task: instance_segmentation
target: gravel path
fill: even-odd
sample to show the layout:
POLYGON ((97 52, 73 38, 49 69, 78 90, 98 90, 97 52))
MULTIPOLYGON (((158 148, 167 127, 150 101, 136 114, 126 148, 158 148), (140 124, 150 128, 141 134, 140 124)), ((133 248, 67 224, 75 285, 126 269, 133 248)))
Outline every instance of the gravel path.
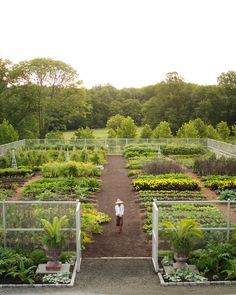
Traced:
POLYGON ((91 295, 99 294, 102 295, 114 294, 125 295, 207 295, 236 295, 236 286, 193 286, 185 287, 181 286, 167 287, 161 286, 159 283, 158 277, 153 271, 152 263, 150 259, 124 259, 121 260, 93 259, 86 258, 82 262, 81 272, 77 276, 76 286, 72 288, 16 288, 0 289, 0 294, 12 294, 16 295, 29 294, 46 294, 91 295))

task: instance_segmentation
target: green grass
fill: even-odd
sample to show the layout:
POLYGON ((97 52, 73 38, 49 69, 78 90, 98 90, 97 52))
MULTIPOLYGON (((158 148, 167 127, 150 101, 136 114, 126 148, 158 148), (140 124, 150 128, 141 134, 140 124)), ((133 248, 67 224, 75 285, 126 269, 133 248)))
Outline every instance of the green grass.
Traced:
MULTIPOLYGON (((95 137, 96 138, 106 138, 107 136, 107 128, 102 128, 100 129, 93 129, 95 137)), ((76 131, 67 131, 63 133, 65 139, 70 139, 74 136, 74 132, 76 131)), ((138 127, 137 132, 137 137, 139 137, 142 129, 142 127, 138 127)))

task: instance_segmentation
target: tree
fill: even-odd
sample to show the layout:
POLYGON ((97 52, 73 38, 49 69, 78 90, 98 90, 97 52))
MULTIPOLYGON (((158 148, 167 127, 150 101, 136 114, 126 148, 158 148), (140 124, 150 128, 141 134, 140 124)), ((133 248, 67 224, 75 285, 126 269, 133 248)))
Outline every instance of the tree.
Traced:
POLYGON ((93 128, 104 128, 106 125, 108 118, 112 116, 117 114, 112 107, 112 104, 114 108, 115 107, 118 112, 119 113, 121 109, 120 99, 119 95, 119 91, 114 87, 108 84, 109 85, 101 86, 101 85, 94 87, 88 91, 89 101, 92 105, 92 109, 91 113, 88 118, 89 126, 93 128), (113 103, 116 102, 118 103, 113 103))
POLYGON ((88 127, 84 128, 79 128, 74 134, 76 137, 76 139, 85 139, 83 138, 90 139, 94 139, 95 137, 93 133, 93 130, 88 127))
POLYGON ((46 134, 45 138, 48 139, 62 139, 62 140, 64 139, 63 132, 59 131, 50 131, 50 132, 46 134))
POLYGON ((168 138, 172 137, 172 134, 171 129, 169 123, 165 121, 161 121, 157 127, 153 130, 152 136, 155 138, 168 138))
POLYGON ((127 99, 126 101, 125 99, 122 105, 123 112, 122 112, 125 117, 129 116, 134 120, 137 125, 139 125, 141 124, 142 116, 142 110, 141 112, 142 106, 138 99, 127 99))
POLYGON ((207 124, 206 133, 206 137, 209 138, 217 140, 220 139, 220 136, 216 129, 210 124, 208 126, 207 124))
POLYGON ((106 127, 109 129, 113 129, 116 133, 118 129, 118 128, 122 127, 121 126, 122 121, 126 120, 124 119, 126 118, 122 115, 117 114, 117 115, 110 117, 108 121, 107 122, 106 127))
POLYGON ((177 132, 177 136, 179 137, 190 138, 199 138, 199 134, 198 131, 195 126, 193 122, 193 121, 190 120, 188 123, 184 123, 179 129, 177 132))
POLYGON ((46 132, 45 123, 45 111, 48 100, 53 98, 58 90, 72 85, 78 85, 77 77, 78 75, 76 71, 70 66, 63 62, 47 58, 38 58, 28 61, 23 61, 13 67, 12 72, 11 70, 10 75, 13 85, 19 86, 22 85, 36 85, 35 92, 35 97, 37 101, 36 105, 37 109, 38 119, 38 125, 40 136, 40 138, 43 138, 46 132))
POLYGON ((216 127, 217 131, 220 136, 221 139, 225 140, 229 137, 230 133, 230 130, 227 124, 227 122, 222 121, 218 123, 216 127))
POLYGON ((201 138, 203 138, 207 137, 207 125, 199 118, 196 119, 192 121, 194 125, 197 130, 200 137, 201 138))
POLYGON ((232 131, 232 132, 236 138, 236 124, 231 127, 232 131))
POLYGON ((151 125, 145 124, 141 131, 140 137, 143 138, 150 138, 152 134, 152 130, 150 126, 151 125))
POLYGON ((229 71, 226 73, 222 73, 217 79, 219 87, 221 90, 223 95, 225 95, 225 99, 227 102, 227 116, 226 121, 227 121, 229 125, 233 125, 235 121, 236 113, 236 98, 235 100, 236 94, 236 72, 234 71, 229 71))
POLYGON ((118 128, 117 133, 117 137, 122 138, 134 138, 136 135, 137 131, 137 127, 134 121, 131 117, 128 116, 128 117, 124 119, 121 123, 121 126, 118 128))
POLYGON ((1 125, 0 123, 0 144, 4 144, 12 142, 17 141, 19 137, 17 132, 14 128, 8 121, 4 119, 2 123, 1 125))

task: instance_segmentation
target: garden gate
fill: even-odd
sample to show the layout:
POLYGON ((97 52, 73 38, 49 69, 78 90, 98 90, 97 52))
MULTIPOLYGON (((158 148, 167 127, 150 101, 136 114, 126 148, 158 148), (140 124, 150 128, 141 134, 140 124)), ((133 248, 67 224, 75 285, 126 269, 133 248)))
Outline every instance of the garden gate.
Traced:
POLYGON ((159 268, 158 259, 158 210, 156 202, 154 200, 153 205, 153 211, 152 228, 152 260, 155 271, 156 272, 158 272, 159 268))

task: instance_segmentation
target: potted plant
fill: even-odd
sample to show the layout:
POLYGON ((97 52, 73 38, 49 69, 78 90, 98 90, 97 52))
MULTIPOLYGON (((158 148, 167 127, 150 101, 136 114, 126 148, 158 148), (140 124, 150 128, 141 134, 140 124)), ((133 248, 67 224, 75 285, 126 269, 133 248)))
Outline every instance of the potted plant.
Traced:
POLYGON ((174 224, 174 223, 169 222, 165 222, 164 225, 168 230, 166 233, 167 236, 171 238, 171 245, 174 251, 174 258, 176 262, 174 265, 175 268, 181 268, 185 266, 187 261, 190 250, 192 249, 197 238, 203 238, 203 234, 202 232, 198 227, 198 226, 197 222, 193 220, 183 219, 174 224))
POLYGON ((46 252, 48 260, 46 267, 46 270, 60 270, 61 268, 61 263, 59 262, 59 258, 62 250, 63 242, 64 244, 64 239, 61 232, 61 228, 65 226, 68 222, 68 220, 66 216, 64 216, 59 219, 58 217, 54 217, 53 221, 51 224, 48 220, 44 219, 41 219, 41 223, 42 223, 45 234, 44 243, 46 248, 46 252))

